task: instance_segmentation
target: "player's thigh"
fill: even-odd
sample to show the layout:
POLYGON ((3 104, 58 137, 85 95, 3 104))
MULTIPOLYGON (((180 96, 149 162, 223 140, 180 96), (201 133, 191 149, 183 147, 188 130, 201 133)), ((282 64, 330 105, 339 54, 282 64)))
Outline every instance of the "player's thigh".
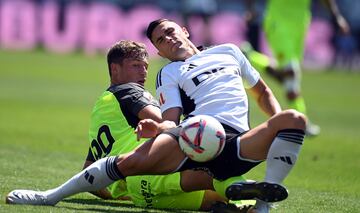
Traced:
POLYGON ((125 176, 130 176, 144 174, 166 174, 175 171, 178 166, 183 160, 185 158, 185 154, 181 150, 176 139, 168 134, 161 134, 155 138, 146 142, 140 146, 132 152, 128 154, 120 156, 118 160, 118 166, 125 176))
POLYGON ((182 190, 187 192, 192 191, 194 191, 206 189, 213 189, 213 179, 207 172, 199 170, 186 170, 181 172, 181 186, 182 190))
POLYGON ((252 129, 247 132, 240 137, 240 156, 247 159, 258 160, 264 160, 266 157, 269 149, 278 132, 284 129, 295 129, 304 130, 306 125, 306 117, 301 113, 295 110, 289 109, 276 114, 269 119, 263 123, 252 129))
POLYGON ((250 130, 244 134, 240 136, 240 153, 239 153, 242 158, 254 160, 263 160, 266 158, 267 154, 272 142, 276 135, 276 131, 271 127, 269 125, 269 121, 267 121, 250 130))

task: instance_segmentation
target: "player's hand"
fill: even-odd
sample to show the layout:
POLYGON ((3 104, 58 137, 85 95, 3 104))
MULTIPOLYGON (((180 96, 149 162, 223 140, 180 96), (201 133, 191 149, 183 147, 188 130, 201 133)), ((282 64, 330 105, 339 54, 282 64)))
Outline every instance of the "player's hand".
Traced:
POLYGON ((150 138, 154 137, 158 134, 159 124, 159 123, 151 119, 144 119, 139 122, 135 131, 135 133, 137 134, 137 138, 138 142, 141 138, 150 138))
POLYGON ((245 21, 248 23, 250 23, 255 22, 258 16, 258 15, 256 11, 246 11, 244 17, 245 17, 245 21))
POLYGON ((338 25, 340 29, 342 34, 345 35, 349 35, 350 33, 350 27, 347 21, 346 20, 343 16, 337 16, 336 19, 338 25))

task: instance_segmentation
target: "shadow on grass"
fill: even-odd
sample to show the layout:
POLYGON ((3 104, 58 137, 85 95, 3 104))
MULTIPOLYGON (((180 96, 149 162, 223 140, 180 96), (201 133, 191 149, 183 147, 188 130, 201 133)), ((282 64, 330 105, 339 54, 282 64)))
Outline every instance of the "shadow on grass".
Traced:
POLYGON ((62 202, 67 203, 82 204, 91 205, 95 205, 115 207, 134 207, 134 205, 132 203, 124 201, 106 200, 98 199, 80 198, 68 198, 61 201, 62 202))
POLYGON ((106 212, 112 212, 130 213, 139 212, 148 213, 146 212, 153 213, 163 213, 168 212, 181 213, 185 213, 198 212, 196 211, 181 210, 173 209, 146 209, 134 206, 132 203, 124 201, 105 200, 97 199, 89 199, 73 198, 69 198, 71 199, 66 199, 62 201, 61 202, 69 204, 73 204, 88 205, 89 207, 85 206, 78 207, 74 206, 69 206, 59 205, 56 207, 63 208, 73 210, 77 212, 83 211, 106 212), (120 208, 118 209, 113 209, 115 208, 120 208))

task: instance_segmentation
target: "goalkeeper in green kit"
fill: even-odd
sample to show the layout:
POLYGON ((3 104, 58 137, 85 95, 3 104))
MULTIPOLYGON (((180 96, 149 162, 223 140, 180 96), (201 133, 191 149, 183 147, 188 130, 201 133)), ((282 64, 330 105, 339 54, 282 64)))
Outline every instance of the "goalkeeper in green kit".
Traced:
MULTIPOLYGON (((301 94, 301 64, 303 59, 304 49, 304 44, 308 28, 311 21, 311 0, 298 0, 294 1, 282 0, 268 0, 266 8, 263 26, 267 41, 272 52, 276 60, 277 64, 275 68, 270 65, 270 61, 268 57, 253 50, 248 46, 242 48, 253 65, 260 71, 265 71, 281 83, 282 83, 286 91, 286 97, 288 101, 288 107, 299 111, 306 114, 306 107, 304 99, 301 94)), ((340 13, 334 0, 324 0, 324 2, 335 18, 337 24, 342 32, 345 34, 349 33, 349 27, 346 21, 340 13)), ((320 134, 320 127, 308 121, 306 131, 307 135, 313 136, 320 134)))

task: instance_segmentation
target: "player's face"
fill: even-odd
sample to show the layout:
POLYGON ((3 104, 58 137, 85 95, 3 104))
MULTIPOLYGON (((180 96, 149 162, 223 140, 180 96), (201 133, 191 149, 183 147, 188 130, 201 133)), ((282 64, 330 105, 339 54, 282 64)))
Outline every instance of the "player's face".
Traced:
POLYGON ((113 72, 113 78, 118 84, 121 83, 127 83, 132 82, 137 83, 141 85, 144 85, 147 75, 148 62, 146 58, 141 60, 127 58, 123 60, 122 64, 116 64, 116 69, 115 76, 113 72))
POLYGON ((157 26, 154 30, 152 34, 152 41, 154 45, 158 50, 158 54, 163 57, 167 58, 172 61, 184 60, 189 57, 192 50, 190 47, 189 40, 188 41, 189 34, 185 27, 181 27, 176 23, 169 21, 164 21, 157 26))

